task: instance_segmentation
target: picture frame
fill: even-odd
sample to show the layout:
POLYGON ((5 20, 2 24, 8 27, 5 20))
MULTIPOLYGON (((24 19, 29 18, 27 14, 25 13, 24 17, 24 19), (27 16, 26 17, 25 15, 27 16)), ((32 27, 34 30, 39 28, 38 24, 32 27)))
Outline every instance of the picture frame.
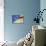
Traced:
POLYGON ((24 16, 20 15, 12 15, 12 23, 15 24, 23 24, 24 22, 24 16))

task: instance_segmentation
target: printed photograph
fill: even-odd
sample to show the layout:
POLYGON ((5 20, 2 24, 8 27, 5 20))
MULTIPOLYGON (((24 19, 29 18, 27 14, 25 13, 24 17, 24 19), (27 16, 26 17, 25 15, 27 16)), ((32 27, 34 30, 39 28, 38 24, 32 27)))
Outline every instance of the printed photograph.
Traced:
POLYGON ((15 23, 22 24, 24 23, 24 16, 18 15, 12 15, 12 23, 15 24, 15 23))

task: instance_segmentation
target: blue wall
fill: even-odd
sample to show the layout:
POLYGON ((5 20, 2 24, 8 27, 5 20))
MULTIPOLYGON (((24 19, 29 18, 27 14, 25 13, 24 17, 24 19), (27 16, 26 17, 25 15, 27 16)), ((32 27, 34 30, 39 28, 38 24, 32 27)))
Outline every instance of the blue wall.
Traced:
POLYGON ((17 41, 21 38, 24 37, 27 32, 31 29, 32 25, 36 24, 37 23, 33 22, 34 17, 38 16, 34 13, 38 11, 39 11, 40 7, 40 0, 5 0, 5 6, 4 13, 5 17, 4 15, 5 19, 4 18, 5 22, 4 24, 5 28, 4 31, 5 29, 5 40, 12 41, 17 41), (22 15, 20 14, 24 15, 24 24, 12 24, 12 15, 18 15, 16 14, 22 15))

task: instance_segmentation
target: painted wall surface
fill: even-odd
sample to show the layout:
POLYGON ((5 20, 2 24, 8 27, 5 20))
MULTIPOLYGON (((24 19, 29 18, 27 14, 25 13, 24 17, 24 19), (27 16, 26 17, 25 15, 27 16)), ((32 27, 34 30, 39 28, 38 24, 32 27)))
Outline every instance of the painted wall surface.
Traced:
POLYGON ((37 23, 33 22, 34 17, 38 16, 35 14, 35 13, 39 11, 40 7, 40 0, 6 0, 3 2, 5 2, 5 6, 4 9, 5 7, 4 12, 5 17, 4 15, 5 19, 4 20, 5 24, 4 22, 5 26, 4 24, 5 30, 4 28, 5 34, 5 40, 10 41, 17 41, 21 38, 25 36, 28 32, 30 30, 31 30, 32 25, 36 24, 37 23), (17 14, 22 15, 24 15, 24 24, 12 24, 12 15, 19 15, 17 14))

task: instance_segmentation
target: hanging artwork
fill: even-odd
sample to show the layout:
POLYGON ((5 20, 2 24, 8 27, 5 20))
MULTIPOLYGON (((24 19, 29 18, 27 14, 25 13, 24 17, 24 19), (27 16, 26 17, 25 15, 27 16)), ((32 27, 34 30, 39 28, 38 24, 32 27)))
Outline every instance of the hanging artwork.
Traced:
POLYGON ((24 22, 24 16, 20 15, 12 15, 12 23, 15 24, 15 23, 19 24, 23 24, 24 22))

